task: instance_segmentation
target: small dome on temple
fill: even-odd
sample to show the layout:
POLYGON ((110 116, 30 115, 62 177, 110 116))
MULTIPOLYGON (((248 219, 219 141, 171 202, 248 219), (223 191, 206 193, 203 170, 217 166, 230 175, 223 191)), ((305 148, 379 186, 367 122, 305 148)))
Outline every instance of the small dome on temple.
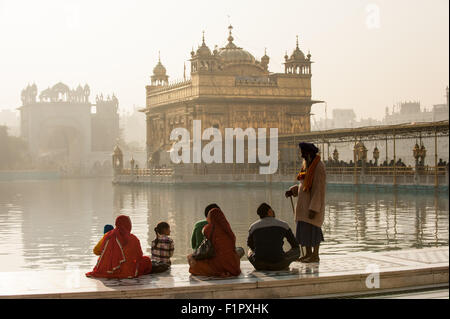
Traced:
POLYGON ((305 58, 305 56, 303 52, 298 48, 296 48, 293 53, 292 53, 290 58, 296 60, 304 60, 305 58))
POLYGON ((269 56, 267 56, 266 50, 265 48, 264 55, 261 59, 261 62, 265 64, 268 64, 270 60, 269 56))
POLYGON ((211 51, 207 45, 206 46, 204 35, 204 31, 203 33, 202 40, 202 44, 198 49, 196 53, 199 56, 209 56, 211 55, 211 51))
POLYGON ((163 64, 159 61, 157 65, 154 67, 153 72, 154 75, 166 75, 166 68, 162 65, 163 64))
POLYGON ((199 47, 196 53, 199 56, 207 56, 211 55, 211 51, 208 46, 206 46, 203 42, 202 46, 199 47))
POLYGON ((155 66, 153 70, 153 74, 156 76, 165 76, 166 74, 166 69, 162 64, 160 58, 160 54, 158 51, 158 62, 156 66, 155 66))
MULTIPOLYGON (((300 50, 298 40, 298 35, 297 38, 296 42, 296 46, 295 50, 292 53, 290 57, 290 60, 305 60, 305 56, 303 52, 300 50)), ((286 56, 285 57, 286 59, 286 56)))
POLYGON ((168 84, 168 76, 166 73, 166 69, 162 64, 160 60, 160 54, 158 57, 158 62, 156 66, 155 66, 153 70, 153 74, 151 77, 152 85, 163 85, 168 84))

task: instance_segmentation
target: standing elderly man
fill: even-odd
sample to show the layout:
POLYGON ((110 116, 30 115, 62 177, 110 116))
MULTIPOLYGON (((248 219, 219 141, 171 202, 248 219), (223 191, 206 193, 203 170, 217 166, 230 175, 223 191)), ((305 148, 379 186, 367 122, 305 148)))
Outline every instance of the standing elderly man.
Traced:
POLYGON ((286 197, 298 197, 295 214, 295 219, 297 223, 296 232, 296 237, 301 246, 306 247, 306 254, 298 260, 307 263, 319 262, 319 248, 320 244, 324 239, 321 227, 324 221, 325 207, 326 174, 325 167, 318 154, 319 150, 314 144, 304 142, 299 144, 301 151, 301 155, 304 160, 302 170, 297 176, 298 184, 291 187, 285 194, 286 197))

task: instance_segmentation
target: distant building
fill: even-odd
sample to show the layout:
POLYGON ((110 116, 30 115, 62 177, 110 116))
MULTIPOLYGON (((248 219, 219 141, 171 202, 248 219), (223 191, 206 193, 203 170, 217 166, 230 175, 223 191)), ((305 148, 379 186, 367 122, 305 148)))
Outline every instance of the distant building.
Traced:
POLYGON ((449 106, 445 104, 436 104, 438 105, 434 105, 432 111, 432 120, 435 121, 439 121, 448 120, 449 118, 449 106))
POLYGON ((399 111, 397 112, 393 111, 390 115, 387 109, 387 111, 384 120, 384 125, 390 125, 407 123, 416 122, 429 122, 433 120, 433 113, 422 109, 421 108, 420 102, 403 102, 398 105, 399 111))
POLYGON ((28 142, 28 149, 36 166, 40 168, 58 169, 78 174, 87 174, 92 167, 111 166, 110 155, 119 133, 118 100, 114 95, 105 100, 102 95, 96 99, 96 105, 89 102, 90 90, 88 85, 78 87, 73 90, 63 83, 59 82, 51 88, 44 89, 39 95, 39 101, 37 101, 37 84, 29 85, 21 92, 22 106, 18 108, 20 112, 21 130, 21 136, 28 142))
POLYGON ((7 126, 8 128, 8 134, 14 136, 19 136, 20 134, 20 119, 19 114, 17 111, 13 111, 8 109, 4 110, 0 110, 0 126, 7 126))
POLYGON ((125 142, 131 146, 141 148, 145 150, 145 143, 146 133, 145 135, 146 123, 145 116, 135 107, 131 113, 127 113, 120 115, 120 126, 122 133, 122 137, 125 142))
POLYGON ((434 105, 432 110, 433 116, 432 115, 433 121, 439 121, 448 120, 449 118, 449 87, 447 87, 446 90, 446 104, 440 104, 434 105))
POLYGON ((312 128, 313 131, 322 130, 326 130, 342 128, 354 128, 367 126, 390 125, 418 122, 422 122, 441 121, 449 119, 449 90, 447 86, 446 91, 446 104, 436 104, 429 110, 423 109, 419 101, 411 101, 399 103, 398 105, 393 106, 391 113, 387 106, 385 110, 385 116, 382 121, 370 118, 362 118, 357 121, 355 113, 353 109, 333 109, 331 119, 321 119, 320 121, 316 121, 312 128))
POLYGON ((94 151, 111 151, 115 146, 117 138, 119 138, 119 129, 118 100, 113 93, 112 97, 108 96, 105 100, 102 95, 96 97, 95 112, 91 112, 92 143, 91 150, 94 151))
POLYGON ((325 130, 329 130, 343 128, 354 128, 366 126, 381 125, 379 120, 369 118, 367 119, 362 119, 359 121, 356 120, 356 115, 353 109, 333 109, 331 119, 322 119, 318 121, 313 121, 312 131, 325 130))
MULTIPOLYGON (((441 121, 449 119, 449 90, 447 86, 446 93, 447 103, 434 105, 432 109, 428 111, 422 108, 419 102, 404 102, 394 106, 391 114, 388 107, 383 120, 378 120, 369 118, 356 121, 356 117, 353 109, 334 109, 332 113, 334 118, 317 121, 312 127, 313 130, 329 130, 343 128, 353 128, 371 126, 392 125, 416 122, 422 122, 441 121)), ((414 159, 412 156, 412 150, 416 141, 414 140, 402 140, 397 142, 396 148, 397 154, 397 158, 401 158, 407 165, 414 165, 414 159)), ((447 138, 438 138, 438 149, 441 150, 439 157, 448 162, 449 139, 447 138)), ((340 145, 340 158, 345 161, 353 160, 353 145, 340 145)), ((372 143, 366 143, 367 148, 372 149, 376 146, 380 151, 386 153, 386 148, 384 143, 379 141, 372 143)), ((423 143, 428 150, 434 150, 434 141, 431 139, 423 139, 423 143)), ((425 159, 426 165, 434 165, 434 160, 433 156, 429 156, 425 159)), ((388 154, 392 154, 392 147, 391 142, 388 147, 388 154)))
POLYGON ((356 116, 353 109, 334 109, 332 112, 333 116, 332 123, 333 128, 341 128, 354 127, 356 122, 355 120, 356 116))

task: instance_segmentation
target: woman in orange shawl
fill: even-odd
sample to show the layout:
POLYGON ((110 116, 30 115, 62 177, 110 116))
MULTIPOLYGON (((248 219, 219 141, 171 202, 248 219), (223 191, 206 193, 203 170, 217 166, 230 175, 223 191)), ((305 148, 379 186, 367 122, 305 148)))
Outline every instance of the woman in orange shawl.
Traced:
POLYGON ((230 277, 237 276, 241 273, 240 266, 240 257, 236 252, 235 248, 236 238, 231 228, 222 211, 218 208, 213 208, 208 214, 207 220, 208 224, 203 229, 203 233, 208 240, 211 240, 215 250, 215 255, 212 259, 196 260, 190 255, 188 256, 188 260, 190 267, 189 272, 194 275, 220 277, 230 277))
POLYGON ((130 218, 127 216, 121 215, 116 218, 115 224, 116 228, 110 231, 102 238, 101 248, 101 254, 92 272, 85 273, 87 277, 116 278, 131 278, 151 273, 152 269, 151 261, 149 257, 143 255, 139 239, 135 235, 131 234, 131 230, 132 226, 130 218))

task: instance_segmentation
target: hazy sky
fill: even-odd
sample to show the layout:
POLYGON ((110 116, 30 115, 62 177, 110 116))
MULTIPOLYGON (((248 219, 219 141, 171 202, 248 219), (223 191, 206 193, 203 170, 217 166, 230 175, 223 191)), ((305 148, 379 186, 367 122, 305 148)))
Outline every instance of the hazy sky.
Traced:
MULTIPOLYGON (((226 45, 229 21, 233 26, 234 42, 260 59, 266 46, 270 59, 269 69, 273 72, 283 72, 283 57, 287 49, 289 55, 295 47, 295 37, 299 34, 300 48, 306 53, 310 49, 313 62, 313 99, 328 101, 328 116, 334 108, 354 108, 358 117, 382 118, 386 107, 403 100, 420 100, 424 108, 444 102, 449 73, 449 0, 340 0, 318 0, 264 1, 260 0, 192 1, 123 1, 0 0, 0 109, 16 108, 21 105, 20 92, 27 84, 35 82, 40 91, 61 81, 72 87, 87 83, 91 86, 91 101, 95 102, 95 95, 116 93, 122 110, 145 105, 145 85, 148 84, 160 50, 162 62, 168 70, 169 80, 181 79, 183 75, 183 63, 190 58, 190 51, 201 43, 202 30, 205 30, 206 43, 212 50, 216 44, 220 47, 226 45)), ((312 112, 323 117, 324 105, 315 105, 312 112)))

